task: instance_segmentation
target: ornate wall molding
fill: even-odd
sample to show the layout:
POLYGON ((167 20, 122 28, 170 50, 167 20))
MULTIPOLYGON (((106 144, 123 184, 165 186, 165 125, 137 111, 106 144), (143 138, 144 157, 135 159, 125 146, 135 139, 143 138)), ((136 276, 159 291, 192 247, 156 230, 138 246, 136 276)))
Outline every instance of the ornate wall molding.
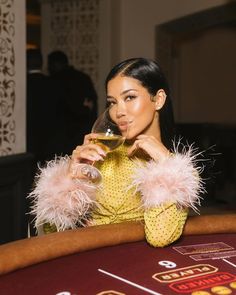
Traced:
POLYGON ((15 65, 15 50, 14 46, 15 28, 14 0, 0 0, 0 156, 10 154, 13 152, 16 139, 16 123, 13 115, 14 115, 16 99, 15 84, 16 86, 15 65))
POLYGON ((47 31, 43 29, 43 40, 48 40, 49 44, 46 45, 48 51, 58 50, 63 50, 68 56, 71 64, 90 75, 96 85, 97 84, 98 78, 99 47, 98 42, 99 30, 99 0, 42 0, 41 4, 46 7, 47 13, 49 17, 49 27, 47 31), (46 39, 44 35, 50 35, 46 37, 46 39))

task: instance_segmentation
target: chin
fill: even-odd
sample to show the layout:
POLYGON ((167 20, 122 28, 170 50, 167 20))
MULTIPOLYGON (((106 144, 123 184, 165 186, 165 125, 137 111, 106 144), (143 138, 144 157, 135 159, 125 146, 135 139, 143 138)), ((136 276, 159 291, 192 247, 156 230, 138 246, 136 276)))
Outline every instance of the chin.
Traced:
POLYGON ((130 134, 126 136, 126 140, 131 141, 135 140, 138 135, 139 134, 131 134, 133 133, 130 134))

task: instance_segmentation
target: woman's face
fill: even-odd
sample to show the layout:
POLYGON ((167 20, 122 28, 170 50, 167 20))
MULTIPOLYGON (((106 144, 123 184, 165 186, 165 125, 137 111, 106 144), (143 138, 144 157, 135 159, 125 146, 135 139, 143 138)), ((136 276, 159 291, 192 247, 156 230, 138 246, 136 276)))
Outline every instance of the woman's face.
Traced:
POLYGON ((107 89, 107 100, 111 108, 110 113, 111 118, 117 123, 120 129, 124 133, 126 133, 127 125, 128 121, 128 132, 127 139, 134 139, 140 134, 152 135, 159 138, 160 134, 158 115, 156 111, 156 102, 151 99, 153 98, 146 88, 144 88, 138 80, 133 78, 119 75, 114 78, 108 82, 107 89))

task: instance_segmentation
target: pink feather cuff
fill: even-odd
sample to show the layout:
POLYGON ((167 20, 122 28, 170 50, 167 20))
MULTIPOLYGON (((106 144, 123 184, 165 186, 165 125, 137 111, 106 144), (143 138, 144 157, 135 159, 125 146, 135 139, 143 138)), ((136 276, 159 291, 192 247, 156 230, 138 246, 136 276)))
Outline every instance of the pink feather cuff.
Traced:
POLYGON ((200 176, 200 172, 202 171, 202 167, 196 167, 196 161, 197 154, 194 154, 194 150, 190 147, 188 151, 186 151, 182 154, 176 153, 163 161, 159 162, 152 161, 145 163, 138 162, 133 177, 132 185, 136 187, 136 190, 140 192, 144 208, 148 208, 156 206, 161 206, 168 203, 175 203, 179 207, 191 207, 193 210, 198 211, 196 206, 200 204, 201 195, 204 191, 204 183, 200 176))
POLYGON ((71 228, 75 228, 78 223, 83 224, 92 206, 95 205, 95 195, 97 186, 89 183, 84 180, 71 178, 68 172, 70 159, 67 155, 66 157, 55 158, 55 160, 48 162, 46 167, 40 168, 40 172, 36 177, 34 190, 28 196, 33 200, 31 213, 35 215, 35 226, 37 227, 45 223, 54 224, 59 231, 71 228))

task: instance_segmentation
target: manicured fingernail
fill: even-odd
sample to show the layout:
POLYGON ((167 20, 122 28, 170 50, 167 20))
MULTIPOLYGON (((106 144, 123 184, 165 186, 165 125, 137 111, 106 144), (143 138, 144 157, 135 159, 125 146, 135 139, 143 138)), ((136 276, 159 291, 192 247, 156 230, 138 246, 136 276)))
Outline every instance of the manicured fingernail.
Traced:
POLYGON ((106 156, 106 152, 105 151, 101 149, 100 151, 100 155, 106 156))
POLYGON ((104 160, 102 159, 104 158, 99 155, 95 156, 94 155, 94 159, 95 161, 104 160))

